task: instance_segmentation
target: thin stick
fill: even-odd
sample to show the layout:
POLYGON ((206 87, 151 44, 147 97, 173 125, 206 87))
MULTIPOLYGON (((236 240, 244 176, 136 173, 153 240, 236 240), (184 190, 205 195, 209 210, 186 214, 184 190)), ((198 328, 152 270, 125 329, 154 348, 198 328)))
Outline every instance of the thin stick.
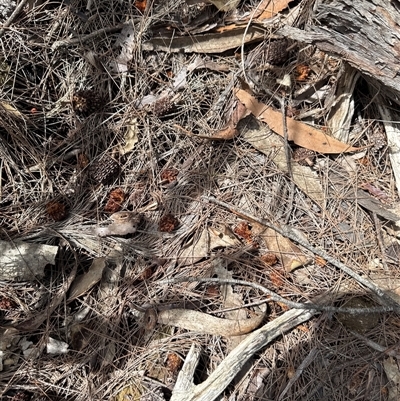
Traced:
POLYGON ((287 238, 297 243, 313 253, 323 258, 328 262, 342 271, 373 292, 388 306, 392 307, 394 311, 400 312, 400 306, 397 301, 390 296, 390 293, 385 293, 383 290, 370 280, 361 276, 341 262, 331 256, 325 251, 313 246, 298 236, 289 226, 285 225, 278 227, 271 223, 261 218, 256 217, 245 211, 243 211, 213 197, 202 196, 202 199, 225 208, 239 216, 247 220, 255 222, 272 229, 287 238))
POLYGON ((287 163, 288 174, 292 182, 293 182, 293 173, 291 167, 291 150, 289 146, 288 139, 288 132, 287 125, 286 112, 285 97, 283 96, 282 95, 281 102, 282 124, 284 136, 285 148, 286 163, 287 163))
MULTIPOLYGON (((300 303, 288 300, 282 297, 274 292, 259 284, 242 280, 218 278, 211 278, 181 277, 181 278, 161 280, 158 284, 162 285, 165 284, 174 284, 184 282, 192 282, 213 283, 237 285, 248 286, 261 291, 268 295, 270 298, 265 302, 272 301, 282 303, 293 309, 299 309, 319 311, 349 313, 353 314, 360 313, 384 313, 393 311, 395 309, 390 306, 386 306, 367 308, 345 308, 347 307, 339 308, 330 306, 308 303, 300 303)), ((243 307, 247 307, 249 305, 243 305, 243 307)))
POLYGON ((385 248, 383 242, 381 229, 381 225, 376 213, 372 211, 372 215, 375 227, 377 240, 380 250, 382 254, 382 264, 385 271, 388 272, 389 268, 386 261, 385 252, 385 248))
POLYGON ((20 12, 26 4, 29 1, 27 0, 22 0, 15 9, 14 11, 3 25, 1 29, 0 30, 0 38, 4 33, 6 28, 10 26, 16 17, 20 12))
POLYGON ((289 198, 288 206, 285 221, 285 225, 289 221, 290 215, 293 208, 294 197, 295 185, 293 177, 292 165, 291 160, 291 150, 288 141, 288 132, 287 125, 286 112, 285 97, 282 95, 281 102, 282 123, 284 135, 286 163, 287 165, 288 175, 290 179, 289 198))
POLYGON ((310 364, 313 361, 316 354, 318 350, 315 346, 309 353, 306 358, 305 358, 297 369, 295 373, 290 379, 286 386, 278 398, 278 401, 282 401, 284 397, 293 385, 299 378, 303 372, 310 364))
POLYGON ((123 28, 125 24, 124 23, 111 27, 102 28, 96 31, 90 33, 86 35, 82 35, 74 38, 60 40, 53 43, 52 47, 51 45, 52 50, 56 50, 60 47, 74 45, 81 44, 89 40, 106 33, 111 33, 116 32, 123 28))

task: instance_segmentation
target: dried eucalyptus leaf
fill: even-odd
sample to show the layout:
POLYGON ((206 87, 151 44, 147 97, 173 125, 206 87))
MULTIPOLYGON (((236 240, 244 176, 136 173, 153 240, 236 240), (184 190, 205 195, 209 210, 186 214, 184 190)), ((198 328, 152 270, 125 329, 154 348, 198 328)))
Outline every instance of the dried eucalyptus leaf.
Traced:
POLYGON ((80 296, 90 290, 95 284, 99 282, 102 277, 103 272, 106 265, 106 258, 95 258, 87 273, 76 277, 71 287, 70 296, 69 298, 70 300, 80 296))

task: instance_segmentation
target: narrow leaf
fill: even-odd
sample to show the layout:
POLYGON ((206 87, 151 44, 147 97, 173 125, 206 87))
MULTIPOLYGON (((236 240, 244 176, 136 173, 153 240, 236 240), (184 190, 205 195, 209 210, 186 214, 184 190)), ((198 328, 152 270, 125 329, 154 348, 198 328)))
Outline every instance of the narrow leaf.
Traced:
POLYGON ((258 21, 262 21, 271 18, 275 16, 281 11, 287 8, 289 3, 293 0, 263 0, 259 7, 260 10, 262 10, 261 14, 259 15, 256 14, 255 19, 256 17, 258 21))
MULTIPOLYGON (((329 136, 325 133, 306 124, 287 117, 286 122, 288 133, 288 140, 292 141, 299 146, 324 154, 335 154, 347 152, 353 152, 359 150, 359 148, 353 147, 329 136)), ((237 98, 250 110, 255 117, 268 124, 269 128, 283 137, 284 133, 282 117, 282 114, 271 107, 260 102, 244 90, 238 89, 236 93, 237 98)))

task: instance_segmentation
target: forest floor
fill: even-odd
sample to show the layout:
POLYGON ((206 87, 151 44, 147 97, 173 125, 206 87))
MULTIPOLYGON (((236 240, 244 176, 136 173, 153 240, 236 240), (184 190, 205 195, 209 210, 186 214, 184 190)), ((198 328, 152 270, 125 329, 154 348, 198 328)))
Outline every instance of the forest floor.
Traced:
POLYGON ((317 22, 314 1, 220 0, 209 3, 194 0, 136 1, 102 0, 25 1, 0 4, 1 43, 0 82, 0 400, 135 400, 279 400, 398 400, 399 368, 399 232, 400 206, 388 132, 372 81, 338 55, 278 34, 283 25, 301 29, 317 22))

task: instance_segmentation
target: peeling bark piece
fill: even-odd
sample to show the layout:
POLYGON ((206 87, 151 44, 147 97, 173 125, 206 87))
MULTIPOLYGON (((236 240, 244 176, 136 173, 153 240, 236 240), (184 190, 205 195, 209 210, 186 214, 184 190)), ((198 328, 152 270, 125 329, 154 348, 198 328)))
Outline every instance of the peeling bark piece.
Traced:
POLYGON ((389 107, 380 95, 378 102, 377 100, 377 105, 383 121, 390 150, 389 155, 393 172, 395 179, 398 196, 400 194, 400 129, 400 125, 395 121, 399 121, 400 115, 392 109, 394 107, 389 107))
POLYGON ((370 1, 335 0, 319 2, 312 19, 318 23, 306 25, 304 30, 285 25, 275 33, 300 42, 316 45, 321 50, 331 54, 335 54, 365 75, 378 81, 392 91, 391 99, 399 104, 400 86, 400 76, 399 71, 400 49, 399 41, 400 35, 400 17, 398 1, 374 0, 370 1))
POLYGON ((42 277, 44 274, 44 269, 47 264, 55 265, 55 258, 58 250, 57 246, 46 245, 33 243, 0 241, 0 280, 25 281, 33 280, 37 277, 42 277))
POLYGON ((379 201, 372 197, 366 192, 360 189, 356 193, 358 204, 370 211, 377 214, 377 215, 386 219, 390 221, 396 221, 400 220, 400 216, 399 216, 392 212, 386 209, 379 201))
POLYGON ((335 138, 343 142, 349 142, 349 133, 351 122, 354 112, 354 103, 353 94, 355 86, 360 76, 358 71, 347 64, 346 64, 339 78, 335 96, 335 100, 329 113, 327 124, 330 131, 335 138))
POLYGON ((202 35, 175 37, 156 37, 142 44, 142 49, 146 51, 185 52, 183 53, 219 53, 239 47, 244 43, 250 43, 260 41, 265 37, 265 33, 262 29, 258 29, 250 26, 245 35, 246 26, 236 29, 223 32, 210 33, 202 35))
POLYGON ((237 320, 223 319, 208 315, 208 314, 192 310, 178 309, 172 309, 170 310, 159 311, 157 319, 158 323, 182 328, 200 333, 205 333, 215 335, 220 335, 225 337, 242 335, 250 332, 256 329, 261 323, 264 317, 264 313, 260 314, 253 318, 241 320, 237 320))

